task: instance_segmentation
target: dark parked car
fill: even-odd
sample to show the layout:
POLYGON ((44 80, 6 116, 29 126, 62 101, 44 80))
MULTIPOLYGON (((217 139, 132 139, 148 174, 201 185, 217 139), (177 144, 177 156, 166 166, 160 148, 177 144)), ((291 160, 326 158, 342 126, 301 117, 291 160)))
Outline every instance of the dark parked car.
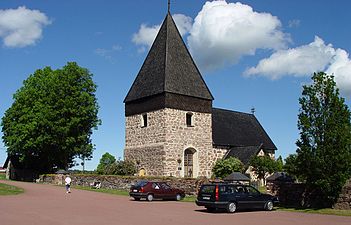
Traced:
POLYGON ((141 199, 141 198, 145 198, 146 200, 151 201, 154 199, 162 199, 175 200, 179 201, 185 197, 185 194, 183 190, 175 188, 170 187, 167 183, 163 182, 141 181, 140 181, 134 185, 131 186, 129 194, 132 197, 137 201, 141 199))
POLYGON ((222 183, 215 183, 213 184, 205 184, 201 186, 197 198, 196 203, 198 206, 202 206, 206 207, 208 211, 214 211, 217 209, 226 209, 230 213, 234 213, 238 209, 264 209, 270 211, 273 209, 273 205, 279 202, 277 197, 267 194, 263 194, 253 187, 249 185, 236 184, 222 183))

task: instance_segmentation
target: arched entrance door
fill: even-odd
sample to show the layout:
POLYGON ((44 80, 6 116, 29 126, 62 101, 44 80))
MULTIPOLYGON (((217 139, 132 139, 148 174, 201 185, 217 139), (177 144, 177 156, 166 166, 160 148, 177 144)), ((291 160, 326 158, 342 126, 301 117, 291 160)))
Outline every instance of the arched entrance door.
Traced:
POLYGON ((143 177, 144 176, 146 175, 146 170, 143 168, 142 167, 139 171, 139 176, 143 177))
POLYGON ((186 149, 184 152, 184 177, 193 177, 194 167, 193 169, 194 163, 194 153, 197 152, 193 149, 186 149))

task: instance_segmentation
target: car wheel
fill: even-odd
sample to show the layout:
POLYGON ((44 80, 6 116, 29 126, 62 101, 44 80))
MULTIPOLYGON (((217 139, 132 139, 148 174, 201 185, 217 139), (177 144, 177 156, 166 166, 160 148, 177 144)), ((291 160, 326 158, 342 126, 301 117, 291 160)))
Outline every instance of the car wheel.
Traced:
POLYGON ((180 194, 177 194, 176 197, 176 201, 180 201, 182 198, 180 194))
POLYGON ((216 208, 212 207, 206 207, 206 208, 208 212, 212 212, 216 211, 216 208))
POLYGON ((230 202, 229 204, 228 202, 227 208, 227 212, 232 213, 234 213, 236 211, 237 207, 235 202, 230 202))
POLYGON ((270 200, 266 202, 265 207, 266 210, 269 211, 273 210, 273 208, 274 206, 272 201, 270 200))
POLYGON ((134 197, 135 202, 136 201, 139 201, 140 199, 141 198, 134 197))
POLYGON ((152 194, 148 194, 147 197, 147 199, 149 202, 153 201, 153 195, 152 194))

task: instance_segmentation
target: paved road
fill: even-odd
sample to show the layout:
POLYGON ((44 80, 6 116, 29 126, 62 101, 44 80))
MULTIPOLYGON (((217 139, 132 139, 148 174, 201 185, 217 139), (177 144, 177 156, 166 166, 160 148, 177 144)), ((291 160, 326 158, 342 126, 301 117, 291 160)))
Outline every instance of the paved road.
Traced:
POLYGON ((14 196, 0 196, 0 224, 5 225, 117 225, 214 225, 218 224, 223 225, 230 224, 251 225, 270 225, 274 224, 281 225, 346 225, 351 225, 351 217, 346 217, 323 215, 296 213, 275 211, 271 212, 260 211, 258 212, 239 212, 234 214, 220 213, 209 213, 192 203, 188 203, 169 201, 160 201, 148 202, 144 201, 136 202, 125 196, 119 196, 73 189, 71 194, 66 194, 64 188, 50 185, 17 182, 5 181, 0 182, 14 185, 25 189, 25 193, 14 196))

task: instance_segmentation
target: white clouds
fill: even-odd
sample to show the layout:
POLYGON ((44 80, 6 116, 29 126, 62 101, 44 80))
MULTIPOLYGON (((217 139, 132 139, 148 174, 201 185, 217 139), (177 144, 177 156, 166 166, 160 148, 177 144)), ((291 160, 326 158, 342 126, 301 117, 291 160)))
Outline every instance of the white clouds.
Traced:
POLYGON ((284 50, 279 50, 274 53, 268 58, 261 60, 256 67, 252 67, 245 72, 246 75, 252 75, 259 74, 268 77, 272 79, 277 79, 287 75, 299 76, 303 76, 310 75, 314 72, 319 71, 323 71, 331 60, 335 54, 335 51, 331 44, 325 45, 323 40, 316 36, 315 39, 312 43, 295 48, 284 50))
POLYGON ((259 13, 254 11, 250 6, 239 3, 227 3, 224 1, 214 1, 212 2, 206 2, 202 9, 196 17, 188 39, 190 50, 197 62, 200 68, 205 69, 213 69, 221 67, 227 64, 232 64, 237 63, 241 56, 246 55, 254 55, 257 49, 280 49, 286 47, 286 43, 290 41, 289 36, 280 30, 281 24, 278 18, 266 13, 259 13))
MULTIPOLYGON (((132 40, 135 44, 141 46, 138 51, 146 51, 145 47, 149 48, 152 44, 160 28, 161 24, 152 26, 147 26, 146 24, 142 24, 140 27, 138 32, 134 34, 132 40)), ((192 26, 192 18, 181 14, 175 14, 172 16, 178 28, 181 35, 186 35, 184 34, 188 33, 192 26)))
POLYGON ((341 49, 337 49, 329 67, 326 71, 326 73, 330 74, 334 74, 335 78, 335 80, 340 90, 345 94, 349 96, 351 96, 351 61, 349 57, 349 55, 346 51, 341 49))
POLYGON ((0 36, 3 40, 4 45, 8 47, 24 47, 30 45, 34 45, 38 39, 42 38, 42 31, 43 27, 50 24, 51 22, 45 14, 37 10, 30 10, 23 6, 16 9, 12 9, 0 10, 0 36))
POLYGON ((249 76, 256 75, 264 76, 271 79, 277 79, 286 76, 309 76, 315 72, 324 71, 329 74, 334 74, 336 83, 341 91, 347 94, 351 94, 351 62, 348 54, 345 50, 339 49, 334 49, 331 44, 326 45, 322 39, 315 36, 315 40, 309 44, 294 48, 285 50, 279 50, 274 53, 268 58, 261 60, 256 67, 252 67, 246 70, 244 74, 249 76))

